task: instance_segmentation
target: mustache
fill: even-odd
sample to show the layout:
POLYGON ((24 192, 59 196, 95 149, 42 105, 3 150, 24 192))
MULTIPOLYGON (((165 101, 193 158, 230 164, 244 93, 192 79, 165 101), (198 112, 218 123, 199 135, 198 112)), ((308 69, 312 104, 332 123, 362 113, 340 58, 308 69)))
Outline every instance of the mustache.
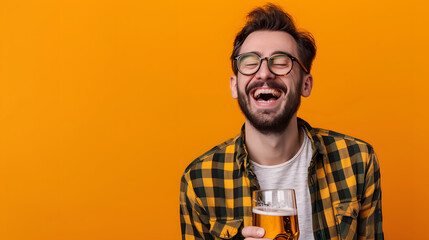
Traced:
POLYGON ((246 93, 247 95, 255 88, 261 87, 263 86, 267 86, 271 88, 274 88, 282 90, 286 95, 288 88, 282 84, 279 83, 274 81, 263 81, 265 82, 260 81, 256 81, 248 85, 246 89, 246 93))

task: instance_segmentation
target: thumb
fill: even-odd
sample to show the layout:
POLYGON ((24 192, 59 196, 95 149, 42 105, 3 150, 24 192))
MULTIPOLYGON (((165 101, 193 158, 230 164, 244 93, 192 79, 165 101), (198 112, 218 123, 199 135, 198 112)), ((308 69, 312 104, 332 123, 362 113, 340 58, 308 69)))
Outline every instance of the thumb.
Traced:
POLYGON ((245 237, 262 238, 265 234, 265 230, 262 228, 254 226, 247 226, 242 229, 242 235, 245 237))

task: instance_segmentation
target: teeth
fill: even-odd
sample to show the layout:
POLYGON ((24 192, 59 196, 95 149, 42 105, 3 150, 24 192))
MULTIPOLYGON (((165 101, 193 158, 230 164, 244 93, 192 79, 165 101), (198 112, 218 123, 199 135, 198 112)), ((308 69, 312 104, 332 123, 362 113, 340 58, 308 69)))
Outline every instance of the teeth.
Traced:
POLYGON ((279 90, 275 89, 270 89, 265 88, 261 89, 257 89, 254 93, 254 98, 260 98, 258 97, 262 94, 271 94, 276 97, 280 97, 281 93, 279 90))

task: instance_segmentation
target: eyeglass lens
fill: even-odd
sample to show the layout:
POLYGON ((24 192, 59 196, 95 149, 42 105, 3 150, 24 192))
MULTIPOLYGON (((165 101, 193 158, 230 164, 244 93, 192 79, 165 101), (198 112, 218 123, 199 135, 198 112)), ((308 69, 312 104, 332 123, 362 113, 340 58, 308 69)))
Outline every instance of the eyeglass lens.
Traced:
MULTIPOLYGON (((258 55, 251 53, 242 55, 238 60, 237 66, 242 74, 249 75, 256 73, 259 69, 262 62, 262 60, 258 55)), ((270 70, 275 74, 279 75, 283 75, 288 74, 292 67, 292 61, 290 57, 286 55, 282 54, 277 54, 279 55, 274 55, 269 58, 268 63, 270 70)))

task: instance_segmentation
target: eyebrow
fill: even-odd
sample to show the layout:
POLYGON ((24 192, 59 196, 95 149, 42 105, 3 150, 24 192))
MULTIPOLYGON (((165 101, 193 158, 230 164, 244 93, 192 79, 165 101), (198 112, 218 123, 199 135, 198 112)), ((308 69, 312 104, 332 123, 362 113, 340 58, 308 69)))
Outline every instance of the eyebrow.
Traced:
POLYGON ((283 54, 292 56, 292 54, 288 52, 280 51, 276 51, 272 53, 272 55, 277 54, 283 54))
MULTIPOLYGON (((291 56, 293 56, 291 53, 283 51, 274 51, 270 56, 277 54, 285 54, 291 56)), ((261 52, 257 51, 253 51, 248 53, 254 53, 258 55, 259 56, 263 55, 262 54, 261 52)))

